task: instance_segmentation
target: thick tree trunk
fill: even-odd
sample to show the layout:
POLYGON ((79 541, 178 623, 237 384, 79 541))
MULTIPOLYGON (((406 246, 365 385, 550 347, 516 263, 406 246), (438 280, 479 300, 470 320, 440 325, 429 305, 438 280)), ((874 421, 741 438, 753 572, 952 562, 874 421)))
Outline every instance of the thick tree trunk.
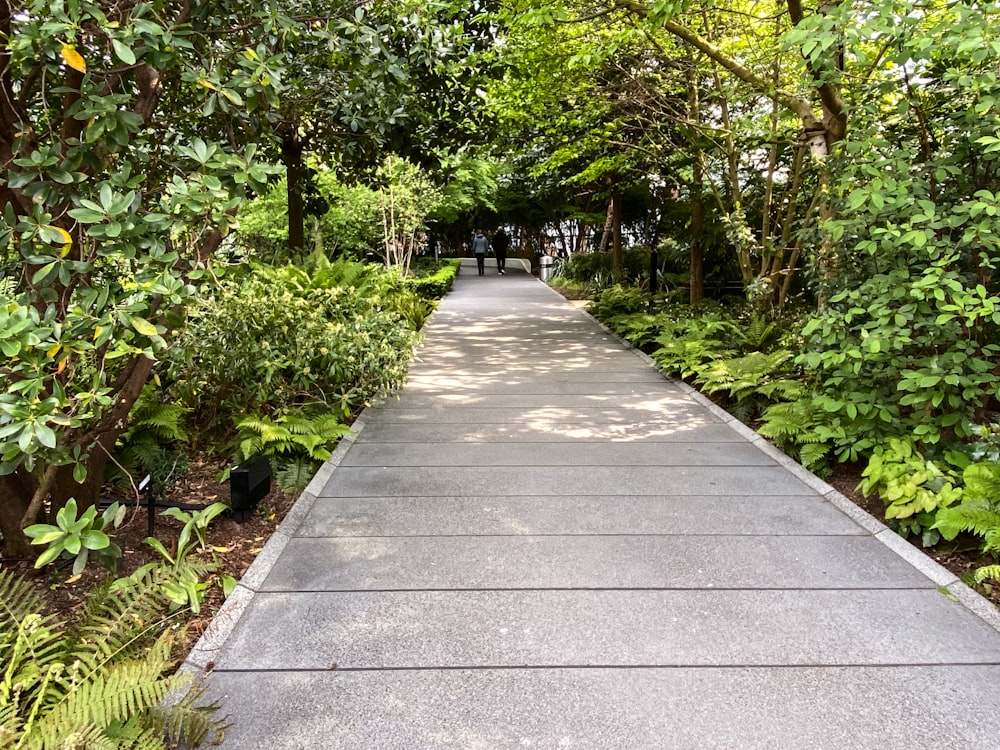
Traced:
POLYGON ((0 476, 0 533, 3 537, 2 553, 5 558, 27 558, 33 555, 29 539, 21 532, 21 521, 30 503, 35 488, 29 477, 19 472, 15 474, 0 476))
POLYGON ((305 249, 305 221, 303 193, 304 189, 304 172, 302 160, 303 147, 293 127, 283 133, 282 144, 282 157, 286 172, 289 235, 288 239, 289 247, 297 249, 305 249))
POLYGON ((51 494, 53 511, 60 508, 71 498, 75 498, 80 509, 98 503, 103 483, 104 473, 117 441, 127 425, 128 417, 151 373, 154 361, 140 355, 130 365, 125 382, 112 409, 102 422, 94 439, 87 462, 87 476, 83 483, 77 483, 73 477, 72 466, 61 467, 51 494))
POLYGON ((103 482, 104 471, 114 446, 127 424, 127 418, 150 375, 154 362, 140 355, 128 365, 121 378, 121 385, 114 405, 101 422, 77 443, 90 447, 90 452, 86 460, 87 476, 83 483, 75 482, 72 465, 55 468, 51 487, 39 493, 39 483, 34 477, 23 472, 0 477, 0 533, 4 534, 3 555, 13 557, 26 557, 34 554, 29 541, 23 534, 23 528, 47 519, 43 512, 47 500, 52 516, 73 497, 81 509, 98 503, 103 482))

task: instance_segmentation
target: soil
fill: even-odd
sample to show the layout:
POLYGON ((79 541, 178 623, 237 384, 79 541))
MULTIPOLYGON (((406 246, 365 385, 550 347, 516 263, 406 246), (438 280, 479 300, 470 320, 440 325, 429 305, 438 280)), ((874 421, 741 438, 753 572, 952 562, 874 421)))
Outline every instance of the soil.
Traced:
MULTIPOLYGON (((219 569, 217 575, 240 579, 293 505, 295 497, 272 486, 271 491, 244 523, 227 514, 215 518, 208 527, 205 550, 197 553, 198 557, 208 560, 215 559, 219 569)), ((68 620, 87 598, 88 592, 107 578, 108 572, 93 563, 79 576, 72 576, 71 562, 50 567, 42 571, 35 571, 23 564, 17 571, 34 583, 49 612, 68 620)), ((216 461, 194 460, 188 473, 166 496, 166 502, 203 506, 218 501, 229 503, 229 485, 216 480, 225 466, 216 461)), ((147 513, 144 507, 131 509, 122 526, 111 533, 113 540, 123 551, 116 576, 126 576, 145 564, 159 558, 143 540, 148 536, 147 513)), ((184 619, 184 632, 177 645, 185 654, 206 628, 224 600, 221 584, 208 589, 207 597, 198 614, 189 612, 184 619)), ((169 550, 175 550, 182 523, 158 514, 155 519, 154 535, 169 550)))

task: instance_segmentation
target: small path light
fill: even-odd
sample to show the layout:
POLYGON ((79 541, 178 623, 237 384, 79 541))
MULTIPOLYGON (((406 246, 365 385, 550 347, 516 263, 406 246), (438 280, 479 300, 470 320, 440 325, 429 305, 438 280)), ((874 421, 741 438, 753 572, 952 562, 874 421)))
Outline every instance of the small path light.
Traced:
POLYGON ((267 457, 259 456, 231 470, 229 479, 230 485, 230 507, 238 522, 245 522, 254 508, 271 490, 271 469, 267 457))

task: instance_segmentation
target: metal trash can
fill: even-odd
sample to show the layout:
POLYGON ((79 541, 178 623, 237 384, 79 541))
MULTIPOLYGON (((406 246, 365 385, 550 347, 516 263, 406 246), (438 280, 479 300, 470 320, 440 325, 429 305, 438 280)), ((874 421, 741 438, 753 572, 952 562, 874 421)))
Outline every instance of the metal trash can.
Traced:
POLYGON ((553 266, 554 260, 552 256, 546 255, 543 254, 540 259, 540 279, 546 283, 553 275, 553 266))

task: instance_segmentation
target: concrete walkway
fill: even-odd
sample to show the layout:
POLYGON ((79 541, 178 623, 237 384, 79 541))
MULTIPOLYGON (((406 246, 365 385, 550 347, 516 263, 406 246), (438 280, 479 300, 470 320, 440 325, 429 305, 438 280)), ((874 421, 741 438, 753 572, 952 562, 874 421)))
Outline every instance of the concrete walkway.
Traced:
POLYGON ((646 357, 629 349, 588 316, 523 272, 479 277, 467 266, 432 320, 401 396, 364 413, 355 438, 344 443, 297 504, 189 658, 188 669, 209 670, 209 695, 222 698, 231 722, 225 748, 461 749, 466 750, 593 748, 602 750, 938 748, 952 750, 1000 748, 1000 638, 995 610, 948 573, 684 385, 664 379, 646 357))

